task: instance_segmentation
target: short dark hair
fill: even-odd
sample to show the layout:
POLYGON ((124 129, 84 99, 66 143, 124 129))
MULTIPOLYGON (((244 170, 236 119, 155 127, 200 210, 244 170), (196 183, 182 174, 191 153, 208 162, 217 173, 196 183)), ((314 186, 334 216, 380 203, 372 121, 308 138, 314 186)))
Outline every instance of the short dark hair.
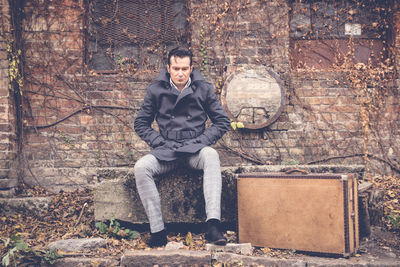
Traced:
POLYGON ((171 63, 171 57, 180 57, 178 58, 189 57, 190 59, 190 66, 192 66, 192 61, 193 53, 187 48, 182 46, 178 46, 170 51, 168 55, 168 65, 172 64, 171 63))

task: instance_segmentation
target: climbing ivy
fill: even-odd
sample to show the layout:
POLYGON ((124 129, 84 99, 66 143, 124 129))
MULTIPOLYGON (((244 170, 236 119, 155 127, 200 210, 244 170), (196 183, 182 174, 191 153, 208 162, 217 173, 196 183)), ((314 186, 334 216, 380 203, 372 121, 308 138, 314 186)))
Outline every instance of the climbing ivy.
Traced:
POLYGON ((12 41, 8 41, 7 44, 8 59, 9 63, 8 66, 9 88, 12 89, 14 83, 18 85, 19 92, 22 97, 23 80, 23 76, 20 70, 21 70, 21 66, 20 65, 22 61, 21 60, 22 51, 20 49, 16 50, 15 49, 13 45, 12 41))

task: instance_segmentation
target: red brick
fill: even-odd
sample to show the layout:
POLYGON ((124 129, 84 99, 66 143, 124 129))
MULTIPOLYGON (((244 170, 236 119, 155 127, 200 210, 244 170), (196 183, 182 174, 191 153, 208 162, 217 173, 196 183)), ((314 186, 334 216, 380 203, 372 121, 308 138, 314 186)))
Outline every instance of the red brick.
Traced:
POLYGON ((357 113, 359 111, 359 107, 358 106, 350 105, 338 105, 334 107, 333 106, 334 111, 341 113, 343 112, 344 113, 357 113))
POLYGON ((11 130, 11 126, 8 124, 3 124, 5 123, 1 124, 0 125, 0 132, 10 132, 11 130))
POLYGON ((82 115, 81 117, 80 115, 80 121, 82 125, 88 125, 95 124, 95 118, 94 118, 91 116, 82 115))
POLYGON ((8 142, 6 143, 0 143, 0 151, 9 151, 10 150, 10 146, 8 142))

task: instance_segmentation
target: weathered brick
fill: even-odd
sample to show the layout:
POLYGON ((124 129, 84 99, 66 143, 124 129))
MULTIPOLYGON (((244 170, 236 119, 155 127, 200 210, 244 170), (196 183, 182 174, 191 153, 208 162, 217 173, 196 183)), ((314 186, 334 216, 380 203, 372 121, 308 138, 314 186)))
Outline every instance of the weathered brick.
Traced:
POLYGON ((8 69, 0 69, 0 79, 7 79, 8 77, 8 69))
POLYGON ((241 51, 241 55, 247 57, 251 57, 255 56, 257 51, 255 50, 257 49, 242 49, 241 51))
POLYGON ((7 123, 3 124, 5 123, 0 123, 0 132, 10 132, 11 130, 11 125, 10 125, 7 123))
POLYGON ((6 43, 4 42, 0 42, 0 57, 1 63, 0 68, 4 69, 8 68, 8 59, 7 61, 8 56, 8 52, 6 51, 7 47, 6 43))
MULTIPOLYGON (((106 109, 91 109, 77 114, 53 127, 43 129, 25 135, 24 153, 29 165, 35 167, 35 173, 42 175, 47 184, 51 184, 50 179, 56 180, 56 188, 70 182, 63 179, 61 169, 79 169, 83 166, 114 166, 125 161, 126 150, 133 148, 135 159, 148 152, 150 148, 133 131, 133 121, 145 95, 147 85, 158 74, 158 67, 147 70, 139 69, 138 73, 88 75, 82 71, 84 50, 83 16, 85 11, 83 1, 63 0, 56 5, 47 1, 40 2, 40 8, 32 5, 31 1, 26 1, 26 18, 23 25, 27 31, 23 32, 24 40, 26 72, 29 78, 23 89, 32 93, 24 93, 27 105, 25 110, 32 118, 26 117, 28 125, 47 125, 67 116, 87 104, 132 107, 134 111, 106 109), (58 130, 71 141, 70 145, 63 139, 58 130), (39 13, 45 9, 48 13, 39 13)), ((222 77, 222 82, 242 64, 262 65, 279 73, 287 93, 287 100, 284 111, 275 123, 266 129, 248 131, 242 130, 227 134, 224 138, 226 143, 240 151, 243 147, 258 158, 274 161, 290 158, 300 161, 328 154, 337 155, 340 150, 336 145, 340 139, 341 150, 359 144, 361 137, 355 136, 359 126, 359 107, 356 102, 354 90, 350 89, 348 76, 344 73, 321 71, 316 72, 291 70, 289 63, 290 52, 289 47, 288 13, 290 7, 287 1, 266 1, 262 6, 256 1, 252 1, 242 9, 238 17, 227 15, 210 27, 207 17, 198 15, 208 11, 209 18, 215 17, 220 7, 212 2, 205 10, 202 1, 191 1, 189 8, 200 11, 191 13, 191 44, 195 55, 194 59, 195 67, 202 61, 200 50, 201 45, 200 30, 203 26, 207 34, 205 38, 209 60, 207 68, 209 81, 215 85, 217 77, 222 77)), ((15 121, 9 96, 7 79, 0 79, 0 116, 2 120, 0 127, 0 143, 6 143, 15 127, 9 126, 15 121)), ((222 164, 243 164, 247 161, 219 147, 222 164)), ((396 97, 392 105, 387 105, 385 121, 398 114, 396 97)), ((0 41, 0 65, 4 77, 7 64, 5 50, 1 48, 5 43, 0 41)), ((80 184, 92 179, 88 173, 70 173, 80 184)), ((398 32, 393 40, 400 39, 398 32)), ((399 51, 399 41, 394 41, 399 51)), ((400 83, 394 78, 395 87, 400 83)), ((151 57, 141 57, 145 61, 151 57)), ((141 54, 137 51, 137 60, 141 54)))
POLYGON ((359 107, 352 105, 338 105, 332 108, 334 109, 334 110, 339 113, 354 113, 358 112, 359 108, 359 107))
POLYGON ((10 95, 9 89, 8 87, 8 83, 6 79, 4 79, 2 84, 6 86, 2 87, 0 87, 0 97, 9 97, 10 95))
POLYGON ((80 116, 80 123, 83 125, 87 125, 94 124, 96 123, 96 119, 94 117, 90 116, 89 116, 84 115, 80 116))
POLYGON ((9 151, 10 147, 9 143, 7 142, 5 143, 0 143, 0 151, 9 151))

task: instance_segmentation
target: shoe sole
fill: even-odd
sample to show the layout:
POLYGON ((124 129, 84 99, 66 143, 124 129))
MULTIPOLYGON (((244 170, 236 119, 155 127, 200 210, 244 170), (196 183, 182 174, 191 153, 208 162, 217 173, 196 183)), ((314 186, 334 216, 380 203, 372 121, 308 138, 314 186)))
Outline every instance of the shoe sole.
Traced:
POLYGON ((227 244, 227 240, 224 239, 220 239, 213 242, 209 242, 215 245, 218 245, 223 246, 227 244))

